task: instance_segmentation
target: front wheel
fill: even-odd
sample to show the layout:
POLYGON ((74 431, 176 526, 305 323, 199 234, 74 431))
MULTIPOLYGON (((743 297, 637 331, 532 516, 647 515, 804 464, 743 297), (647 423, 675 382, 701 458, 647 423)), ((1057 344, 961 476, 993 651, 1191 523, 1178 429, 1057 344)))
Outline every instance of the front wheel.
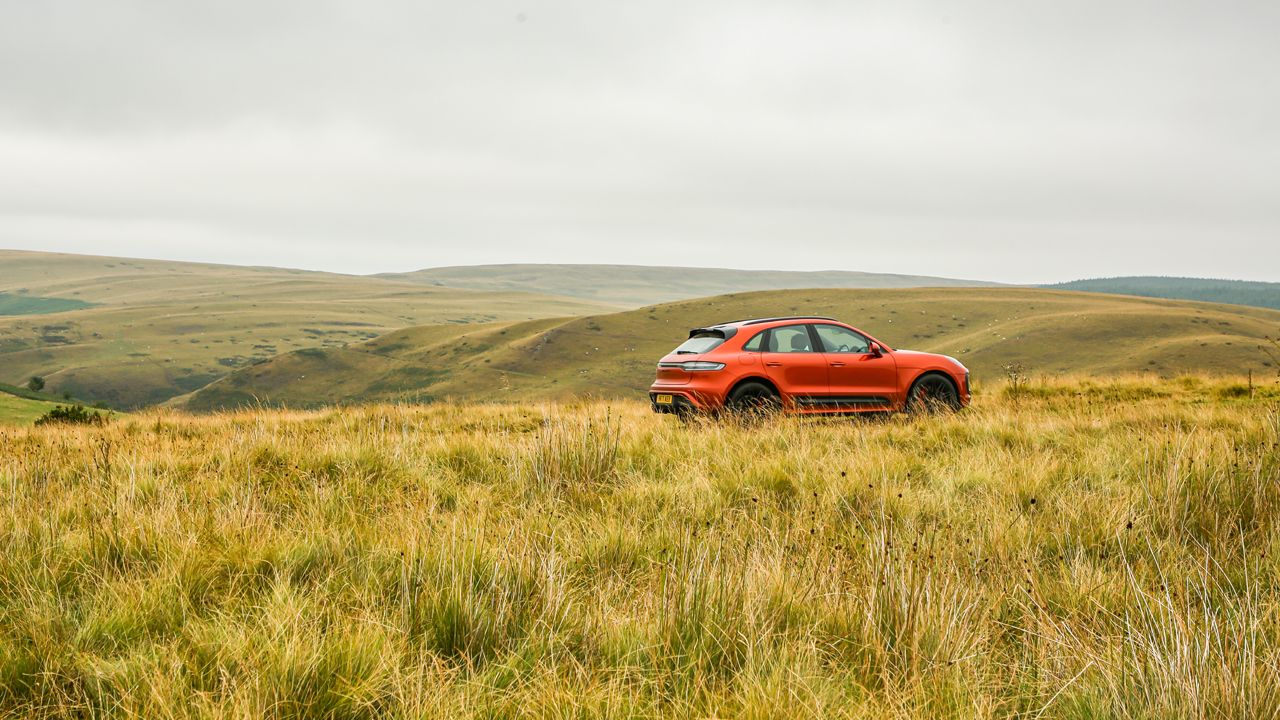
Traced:
POLYGON ((906 410, 911 413, 931 413, 952 412, 960 409, 961 405, 958 392, 955 385, 947 378, 938 374, 928 374, 917 380, 913 385, 908 395, 906 410))

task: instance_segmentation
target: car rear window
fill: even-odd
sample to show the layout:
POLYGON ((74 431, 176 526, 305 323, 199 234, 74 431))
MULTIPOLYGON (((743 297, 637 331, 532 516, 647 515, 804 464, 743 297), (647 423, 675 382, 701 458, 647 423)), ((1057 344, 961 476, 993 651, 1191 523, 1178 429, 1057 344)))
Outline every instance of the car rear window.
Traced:
POLYGON ((707 352, 721 345, 726 339, 718 333, 709 332, 705 333, 697 333, 676 348, 673 352, 677 354, 699 354, 707 352))

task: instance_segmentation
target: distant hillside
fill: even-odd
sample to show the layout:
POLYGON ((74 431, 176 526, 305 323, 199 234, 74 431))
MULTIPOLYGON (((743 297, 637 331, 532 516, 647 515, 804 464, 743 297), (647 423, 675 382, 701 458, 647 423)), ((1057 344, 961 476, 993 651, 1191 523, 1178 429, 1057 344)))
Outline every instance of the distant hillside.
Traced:
POLYGON ((1052 289, 1071 290, 1224 303, 1280 309, 1280 283, 1231 280, 1170 277, 1135 276, 1080 280, 1044 286, 1052 289))
POLYGON ((1005 363, 1021 363, 1034 374, 1074 373, 1095 374, 1147 371, 1168 375, 1189 371, 1233 373, 1269 368, 1268 359, 1258 348, 1260 337, 1280 331, 1280 312, 1242 307, 1020 288, 874 290, 794 290, 734 294, 591 317, 471 326, 409 328, 349 347, 298 351, 234 373, 182 400, 189 409, 208 410, 258 402, 302 407, 373 400, 420 401, 450 397, 470 400, 567 398, 582 395, 642 397, 653 376, 656 360, 684 339, 689 328, 737 318, 806 313, 830 315, 853 323, 894 347, 942 352, 958 357, 973 370, 978 381, 1000 376, 1005 363))
POLYGON ((992 286, 997 283, 922 276, 842 271, 820 271, 814 272, 739 270, 734 269, 591 264, 509 264, 435 268, 406 273, 386 274, 381 277, 438 286, 494 291, 523 291, 584 298, 601 302, 636 307, 671 301, 757 290, 823 288, 882 288, 992 286))
POLYGON ((31 375, 44 375, 50 391, 126 409, 157 403, 190 391, 241 367, 293 350, 364 341, 401 327, 436 323, 462 324, 587 314, 617 307, 576 298, 432 287, 378 278, 296 270, 0 250, 0 303, 0 338, 0 383, 24 384, 31 375), (5 306, 12 311, 46 313, 5 315, 5 306))

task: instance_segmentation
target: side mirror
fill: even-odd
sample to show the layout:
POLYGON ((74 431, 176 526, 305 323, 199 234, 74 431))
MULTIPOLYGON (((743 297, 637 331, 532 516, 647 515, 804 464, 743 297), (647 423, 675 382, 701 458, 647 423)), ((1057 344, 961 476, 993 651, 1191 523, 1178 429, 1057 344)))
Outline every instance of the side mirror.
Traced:
POLYGON ((870 354, 874 357, 881 357, 884 353, 884 349, 879 343, 872 341, 869 346, 869 350, 870 354))

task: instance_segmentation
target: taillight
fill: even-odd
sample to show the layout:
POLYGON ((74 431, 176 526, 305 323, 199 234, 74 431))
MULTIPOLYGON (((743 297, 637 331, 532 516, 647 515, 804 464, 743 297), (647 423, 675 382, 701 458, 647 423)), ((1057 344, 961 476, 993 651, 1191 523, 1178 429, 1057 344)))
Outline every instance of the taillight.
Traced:
POLYGON ((686 371, 711 371, 720 370, 726 367, 724 363, 705 361, 689 361, 678 364, 686 371))
POLYGON ((705 361, 689 361, 685 362, 662 362, 658 363, 658 368, 679 369, 687 371, 711 371, 720 370, 726 367, 724 363, 705 361))

